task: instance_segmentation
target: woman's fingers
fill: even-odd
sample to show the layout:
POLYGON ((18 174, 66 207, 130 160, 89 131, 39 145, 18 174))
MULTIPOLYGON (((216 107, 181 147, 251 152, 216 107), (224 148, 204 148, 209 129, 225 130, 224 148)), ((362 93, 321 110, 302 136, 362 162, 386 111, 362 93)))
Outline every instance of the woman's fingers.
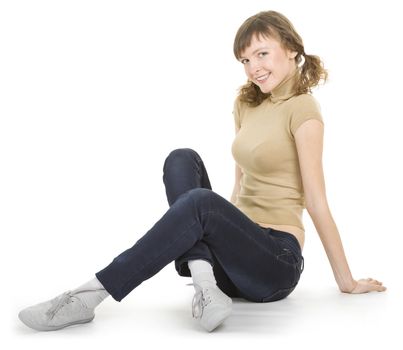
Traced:
POLYGON ((371 283, 374 283, 382 285, 382 282, 379 281, 371 278, 368 278, 365 280, 371 283))
POLYGON ((375 288, 375 290, 379 292, 384 291, 387 289, 387 288, 381 285, 376 285, 375 288))
POLYGON ((367 293, 372 291, 376 291, 381 292, 386 290, 387 288, 383 286, 381 281, 376 280, 372 278, 367 278, 363 279, 358 279, 356 287, 350 292, 354 294, 367 293))
POLYGON ((379 292, 387 290, 385 289, 387 288, 382 285, 382 282, 381 282, 373 279, 369 279, 369 282, 372 287, 374 291, 378 291, 379 292))

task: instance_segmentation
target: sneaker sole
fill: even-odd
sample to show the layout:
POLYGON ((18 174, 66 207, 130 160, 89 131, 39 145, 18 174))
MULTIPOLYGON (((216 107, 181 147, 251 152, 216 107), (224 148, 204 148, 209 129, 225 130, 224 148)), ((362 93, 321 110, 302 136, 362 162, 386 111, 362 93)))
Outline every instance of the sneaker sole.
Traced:
POLYGON ((58 326, 43 326, 30 324, 30 323, 25 321, 24 319, 19 316, 19 319, 27 326, 35 330, 42 331, 53 331, 57 330, 70 326, 78 324, 82 324, 90 322, 94 319, 95 315, 88 319, 80 320, 72 322, 58 326))
POLYGON ((224 322, 227 317, 232 313, 232 308, 231 306, 227 309, 220 313, 215 313, 209 318, 202 322, 201 323, 204 329, 208 331, 209 332, 213 331, 215 329, 224 322))

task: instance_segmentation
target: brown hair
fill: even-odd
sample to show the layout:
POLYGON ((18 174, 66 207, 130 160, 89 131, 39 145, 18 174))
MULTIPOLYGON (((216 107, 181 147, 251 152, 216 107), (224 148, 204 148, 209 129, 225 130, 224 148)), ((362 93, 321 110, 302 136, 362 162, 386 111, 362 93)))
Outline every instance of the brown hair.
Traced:
MULTIPOLYGON (((297 32, 291 22, 283 15, 275 11, 264 11, 248 18, 239 28, 235 37, 233 49, 235 57, 239 60, 245 49, 250 46, 252 38, 256 35, 258 37, 270 37, 278 40, 283 48, 298 52, 295 58, 297 66, 302 62, 302 56, 304 56, 305 61, 301 68, 299 77, 294 88, 296 95, 307 93, 311 93, 311 88, 317 86, 322 79, 325 83, 328 77, 328 71, 323 67, 323 63, 318 56, 305 54, 303 40, 297 32)), ((250 106, 257 106, 262 103, 264 99, 268 97, 271 93, 263 93, 257 85, 250 81, 239 88, 239 97, 240 101, 245 102, 250 106)))

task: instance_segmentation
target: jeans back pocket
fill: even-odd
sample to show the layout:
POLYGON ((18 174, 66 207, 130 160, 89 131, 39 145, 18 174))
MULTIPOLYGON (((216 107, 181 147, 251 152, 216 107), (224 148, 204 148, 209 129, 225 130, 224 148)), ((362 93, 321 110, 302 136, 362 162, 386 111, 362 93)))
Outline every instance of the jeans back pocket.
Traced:
POLYGON ((288 263, 293 265, 298 263, 298 260, 294 253, 289 249, 287 248, 282 248, 281 252, 277 255, 277 259, 288 263))
POLYGON ((294 281, 293 285, 295 286, 298 282, 300 278, 300 276, 302 272, 304 263, 302 255, 298 255, 288 248, 282 248, 280 254, 277 255, 277 259, 287 263, 293 266, 294 267, 295 275, 294 281))

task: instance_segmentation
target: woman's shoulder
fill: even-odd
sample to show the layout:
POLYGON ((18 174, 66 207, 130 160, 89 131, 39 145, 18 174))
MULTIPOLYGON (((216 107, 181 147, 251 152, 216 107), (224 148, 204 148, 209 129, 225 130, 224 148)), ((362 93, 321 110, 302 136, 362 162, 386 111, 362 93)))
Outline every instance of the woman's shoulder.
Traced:
MULTIPOLYGON (((295 95, 282 102, 286 102, 286 105, 290 107, 291 109, 303 107, 313 107, 320 108, 319 102, 312 94, 308 93, 304 93, 302 94, 295 95)), ((234 109, 239 111, 247 109, 253 109, 259 106, 251 106, 240 98, 240 95, 237 95, 234 101, 234 109)), ((268 99, 265 99, 261 104, 265 102, 268 99)))
POLYGON ((296 95, 291 98, 287 101, 288 103, 289 108, 291 111, 298 110, 307 110, 305 109, 312 110, 321 110, 320 105, 318 101, 312 94, 308 93, 304 93, 302 94, 296 95))
POLYGON ((302 94, 296 95, 289 99, 295 103, 304 103, 308 104, 312 103, 314 104, 318 104, 318 102, 317 100, 312 94, 308 93, 304 93, 302 94))
POLYGON ((244 101, 241 97, 242 96, 238 94, 235 98, 234 102, 234 106, 236 106, 238 108, 243 108, 248 106, 248 103, 244 101))
POLYGON ((236 113, 241 114, 242 114, 247 110, 248 110, 254 107, 252 107, 238 95, 235 99, 233 108, 236 113))

